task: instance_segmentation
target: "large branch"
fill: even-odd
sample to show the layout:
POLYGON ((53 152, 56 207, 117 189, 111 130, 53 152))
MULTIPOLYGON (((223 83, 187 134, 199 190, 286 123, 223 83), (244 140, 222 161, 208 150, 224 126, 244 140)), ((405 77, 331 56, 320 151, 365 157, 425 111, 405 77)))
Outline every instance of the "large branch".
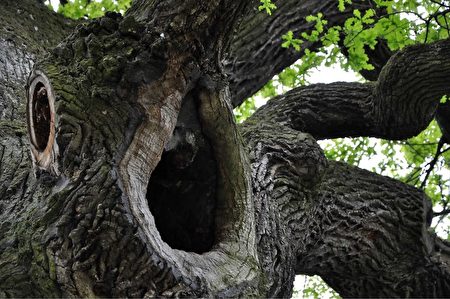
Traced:
POLYGON ((173 43, 179 43, 179 47, 186 47, 186 52, 192 52, 196 51, 199 56, 211 55, 210 60, 214 59, 218 56, 222 57, 229 47, 235 30, 242 18, 242 14, 246 12, 250 4, 248 1, 228 0, 214 0, 200 3, 194 0, 188 0, 181 3, 177 0, 135 0, 130 8, 126 13, 126 17, 132 16, 138 21, 146 24, 154 31, 158 32, 167 39, 171 39, 173 43))
POLYGON ((305 213, 305 218, 297 228, 298 234, 293 234, 299 244, 296 269, 297 273, 319 275, 343 297, 446 297, 450 292, 450 244, 437 238, 429 229, 432 217, 431 202, 423 192, 398 181, 385 177, 338 162, 331 162, 312 205, 305 213))
POLYGON ((450 244, 436 237, 429 229, 432 213, 430 200, 423 192, 398 181, 337 162, 326 162, 322 152, 311 136, 296 131, 274 121, 265 123, 246 123, 242 128, 252 164, 255 207, 258 212, 257 229, 258 250, 267 274, 276 288, 279 279, 291 284, 292 275, 277 263, 269 264, 272 260, 294 265, 296 274, 320 275, 343 297, 444 297, 450 292, 450 244))
MULTIPOLYGON (((253 198, 256 214, 256 228, 259 258, 269 285, 269 292, 266 297, 291 297, 295 275, 297 243, 292 241, 293 231, 293 223, 300 224, 305 218, 305 211, 314 201, 314 187, 320 182, 327 165, 325 157, 319 146, 311 136, 291 129, 274 122, 265 123, 247 123, 241 128, 252 167, 253 198)), ((308 227, 305 226, 305 234, 308 227)))
POLYGON ((290 0, 275 1, 277 8, 270 17, 264 11, 257 11, 259 1, 252 1, 253 9, 242 22, 234 38, 229 57, 225 64, 226 68, 231 80, 230 87, 233 106, 238 106, 247 98, 263 87, 271 78, 296 61, 303 55, 303 51, 307 48, 313 50, 317 48, 320 44, 308 42, 302 44, 302 51, 296 51, 292 48, 281 48, 282 40, 281 36, 290 30, 297 34, 311 31, 315 24, 306 22, 305 17, 322 12, 329 22, 328 26, 341 24, 352 15, 354 9, 364 10, 372 7, 369 1, 353 1, 352 5, 348 6, 345 12, 339 12, 336 0, 315 1, 311 0, 302 1, 290 0))
POLYGON ((379 137, 387 139, 402 139, 414 136, 425 129, 434 116, 441 97, 450 92, 450 86, 447 79, 450 74, 450 40, 444 40, 432 44, 411 46, 395 54, 384 67, 376 83, 346 83, 340 82, 328 84, 318 84, 297 88, 283 95, 270 100, 266 105, 257 110, 248 121, 255 122, 273 120, 300 131, 310 133, 317 139, 344 137, 366 136, 379 137))

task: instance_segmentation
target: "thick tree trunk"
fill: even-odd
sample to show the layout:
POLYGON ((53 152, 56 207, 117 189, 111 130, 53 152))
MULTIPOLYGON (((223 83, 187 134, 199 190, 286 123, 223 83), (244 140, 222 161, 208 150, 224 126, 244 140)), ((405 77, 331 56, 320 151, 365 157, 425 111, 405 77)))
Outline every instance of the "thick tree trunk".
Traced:
MULTIPOLYGON (((2 76, 2 85, 14 84, 18 94, 11 91, 0 99, 4 106, 0 128, 0 297, 152 297, 156 296, 175 297, 290 297, 295 273, 319 274, 344 296, 442 296, 449 293, 448 245, 428 232, 429 200, 419 191, 384 177, 327 161, 314 139, 301 131, 311 132, 309 125, 293 126, 290 107, 266 106, 238 130, 233 120, 227 77, 221 63, 230 47, 233 30, 249 7, 237 0, 207 1, 136 1, 125 17, 110 13, 100 19, 81 24, 43 59, 37 45, 40 35, 23 40, 24 48, 12 43, 7 50, 22 58, 12 59, 15 77, 2 76), (26 91, 19 88, 28 77, 26 91)), ((365 129, 359 110, 367 111, 384 132, 394 132, 401 124, 417 131, 429 120, 436 106, 434 95, 414 99, 413 105, 424 99, 424 116, 416 121, 403 101, 393 101, 395 93, 383 93, 383 87, 344 85, 354 96, 342 100, 338 95, 329 102, 343 103, 339 107, 352 107, 348 117, 356 120, 358 131, 365 129), (407 123, 391 118, 398 106, 409 117, 407 123), (396 125, 391 129, 386 119, 396 125)), ((423 47, 434 54, 432 59, 446 60, 444 43, 423 47)), ((391 66, 384 77, 387 82, 396 82, 395 67, 391 66)), ((50 24, 61 17, 43 11, 35 17, 47 18, 50 24)), ((313 115, 318 104, 313 92, 308 98, 313 115)), ((401 83, 414 79, 404 70, 401 83)), ((398 56, 410 58, 416 47, 398 56)), ((326 86, 332 93, 343 85, 326 86)), ((400 86, 390 84, 386 90, 393 91, 400 86)), ((16 8, 9 0, 4 7, 16 8)), ((425 62, 421 70, 431 70, 425 62)), ((58 27, 62 36, 66 28, 58 27)))
POLYGON ((171 296, 258 296, 264 292, 256 249, 248 162, 232 117, 226 84, 222 78, 219 60, 234 19, 228 18, 243 8, 239 1, 212 1, 202 7, 202 13, 194 12, 196 4, 176 0, 169 6, 141 1, 136 4, 144 6, 130 12, 124 19, 114 14, 78 27, 76 31, 35 66, 28 80, 28 99, 27 112, 31 145, 26 144, 28 137, 24 130, 25 117, 17 131, 11 122, 2 133, 2 218, 0 287, 3 296, 106 296, 136 297, 171 296), (192 180, 192 172, 205 170, 212 174, 212 187, 192 180), (167 182, 166 172, 178 176, 178 181, 167 182), (155 15, 147 14, 147 5, 156 5, 155 15), (176 5, 181 10, 179 15, 168 14, 176 5), (26 155, 31 146, 31 159, 26 155), (182 199, 182 208, 176 201, 182 199))

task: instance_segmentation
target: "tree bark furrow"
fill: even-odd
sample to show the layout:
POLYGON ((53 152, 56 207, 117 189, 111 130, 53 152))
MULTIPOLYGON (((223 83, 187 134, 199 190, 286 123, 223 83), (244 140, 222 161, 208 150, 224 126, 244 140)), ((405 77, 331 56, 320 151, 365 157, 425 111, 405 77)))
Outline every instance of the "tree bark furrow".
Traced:
POLYGON ((25 99, 25 93, 23 87, 25 83, 32 66, 33 57, 25 52, 21 51, 16 44, 10 41, 0 40, 0 54, 2 58, 0 61, 0 120, 13 120, 24 116, 25 105, 24 101, 19 101, 25 99))
POLYGON ((25 117, 25 100, 26 98, 23 87, 34 63, 37 57, 40 57, 57 44, 67 35, 69 30, 73 28, 77 22, 66 19, 62 16, 51 11, 43 5, 31 0, 17 1, 7 0, 1 2, 0 7, 2 11, 0 18, 0 24, 4 24, 0 28, 0 119, 16 120, 25 117))
POLYGON ((293 217, 301 218, 306 204, 312 196, 310 190, 320 179, 326 163, 322 151, 311 137, 306 134, 299 133, 289 128, 281 126, 275 122, 269 123, 248 123, 241 128, 252 165, 252 171, 255 208, 257 224, 257 231, 258 251, 260 260, 270 286, 268 297, 284 297, 291 296, 294 273, 285 269, 284 265, 295 265, 295 243, 291 242, 292 234, 292 227, 285 224, 290 224, 293 217), (278 131, 276 137, 271 133, 274 129, 278 131))
MULTIPOLYGON (((31 31, 18 34, 18 39, 11 38, 8 55, 34 57, 29 62, 14 58, 10 69, 3 72, 8 80, 24 76, 32 63, 33 69, 27 83, 28 117, 18 121, 0 120, 0 297, 291 297, 295 273, 320 274, 343 296, 421 296, 445 294, 448 290, 449 245, 428 232, 431 210, 429 200, 421 192, 389 179, 337 163, 328 163, 313 137, 301 130, 317 135, 358 134, 363 130, 387 132, 386 121, 392 122, 392 129, 411 123, 423 111, 419 106, 421 96, 433 110, 434 102, 419 91, 423 84, 410 75, 418 70, 438 84, 436 94, 441 91, 443 76, 432 73, 436 66, 412 61, 416 47, 396 56, 401 73, 393 66, 382 74, 389 79, 401 78, 400 82, 369 84, 339 83, 306 87, 290 92, 292 102, 278 101, 279 109, 263 108, 267 116, 261 121, 254 116, 241 126, 244 145, 231 112, 228 82, 222 64, 234 28, 251 3, 234 0, 202 2, 173 0, 167 1, 139 0, 125 17, 112 13, 79 25, 73 33, 52 50, 36 46, 40 36, 33 31, 34 20, 14 25, 31 31), (417 113, 398 120, 377 115, 381 99, 385 110, 392 107, 404 114, 417 113), (50 153, 50 167, 42 161, 43 153, 50 153), (397 85, 413 90, 396 94, 397 85), (411 106, 403 105, 404 97, 413 97, 411 106), (34 46, 21 49, 19 40, 34 46)), ((5 1, 0 4, 13 12, 21 3, 40 12, 37 32, 58 19, 33 0, 19 2, 5 1)), ((287 17, 294 19, 298 3, 289 0, 280 4, 283 12, 267 23, 268 34, 279 35, 285 28, 276 26, 287 17)), ((241 43, 257 32, 258 17, 249 16, 241 43)), ((302 2, 300 6, 327 11, 336 10, 336 2, 325 1, 316 7, 317 3, 302 2)), ((432 44, 433 62, 446 57, 446 45, 432 44)), ((6 106, 17 115, 25 100, 15 96, 6 106)), ((274 44, 262 42, 261 59, 269 61, 269 50, 274 44)), ((10 82, 14 92, 25 78, 10 82)), ((344 17, 337 13, 329 16, 334 20, 344 17)), ((7 36, 8 32, 0 30, 0 37, 7 36)))
POLYGON ((377 129, 372 126, 370 112, 372 108, 372 95, 374 88, 373 84, 348 83, 339 82, 328 84, 317 84, 298 88, 288 92, 284 95, 271 99, 268 103, 257 110, 246 122, 274 121, 302 132, 307 132, 311 134, 317 139, 332 138, 348 136, 357 136, 361 134, 368 134, 377 129))
MULTIPOLYGON (((275 119, 265 122, 257 122, 250 118, 242 127, 252 162, 256 207, 263 207, 271 221, 263 220, 260 215, 257 234, 260 246, 260 258, 274 251, 282 256, 296 250, 296 273, 319 275, 344 297, 443 296, 449 292, 449 266, 445 251, 438 248, 441 241, 428 231, 432 212, 430 200, 421 191, 394 180, 336 162, 332 162, 323 175, 315 176, 320 180, 312 184, 305 184, 304 173, 309 164, 304 155, 312 155, 311 148, 306 146, 308 139, 297 138, 302 135, 275 119), (267 223, 283 223, 287 230, 277 229, 277 236, 274 240, 266 237, 267 223), (289 246, 280 246, 276 240, 289 240, 289 246)), ((267 271, 272 280, 278 279, 276 275, 267 271)))

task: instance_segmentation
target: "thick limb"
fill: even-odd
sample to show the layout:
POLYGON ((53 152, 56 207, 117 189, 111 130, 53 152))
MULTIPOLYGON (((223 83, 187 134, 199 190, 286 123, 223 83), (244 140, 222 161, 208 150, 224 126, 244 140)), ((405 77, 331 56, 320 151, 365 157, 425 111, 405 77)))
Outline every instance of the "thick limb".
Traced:
MULTIPOLYGON (((345 297, 445 297, 450 290, 450 273, 449 244, 435 236, 429 229, 432 213, 430 199, 421 191, 395 180, 337 162, 326 162, 318 146, 311 137, 273 122, 259 124, 247 123, 242 128, 252 163, 255 206, 257 211, 266 211, 257 215, 257 236, 260 260, 276 255, 279 262, 294 265, 296 274, 320 275, 331 287, 345 297), (266 235, 269 230, 273 235, 266 235)), ((291 282, 290 274, 276 269, 274 273, 267 271, 273 283, 280 279, 291 282)), ((267 269, 273 269, 271 264, 267 269)))
POLYGON ((297 273, 319 275, 344 297, 446 297, 450 291, 450 265, 449 244, 435 236, 429 229, 432 214, 430 201, 423 192, 395 180, 337 162, 330 163, 310 209, 305 214, 305 223, 311 224, 305 235, 304 225, 300 226, 298 260, 296 268, 297 273))
POLYGON ((297 130, 310 133, 317 139, 344 137, 369 136, 394 140, 409 138, 424 130, 433 118, 442 96, 450 92, 447 78, 450 73, 450 40, 444 40, 428 45, 418 45, 406 48, 393 56, 383 69, 377 83, 342 83, 320 84, 297 88, 271 100, 251 117, 249 121, 254 122, 275 120, 297 130))
POLYGON ((311 50, 315 49, 320 45, 309 42, 302 44, 301 51, 296 51, 292 48, 287 49, 281 47, 283 34, 290 30, 296 35, 302 32, 308 32, 314 29, 314 23, 307 23, 304 17, 321 12, 329 22, 328 26, 341 25, 352 15, 354 9, 364 10, 372 7, 370 1, 355 1, 347 7, 346 12, 339 12, 337 2, 332 0, 319 1, 306 1, 284 0, 275 2, 277 8, 270 17, 265 11, 256 11, 260 1, 252 1, 252 10, 245 15, 241 24, 233 39, 230 53, 225 63, 226 70, 230 77, 230 88, 233 106, 238 106, 247 98, 263 87, 271 78, 296 61, 303 55, 303 51, 307 48, 311 50))

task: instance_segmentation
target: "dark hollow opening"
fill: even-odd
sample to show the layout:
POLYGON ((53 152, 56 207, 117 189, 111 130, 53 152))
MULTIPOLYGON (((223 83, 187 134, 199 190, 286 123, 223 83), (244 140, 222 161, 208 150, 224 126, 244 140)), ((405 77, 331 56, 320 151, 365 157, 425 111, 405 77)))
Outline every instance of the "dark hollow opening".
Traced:
POLYGON ((184 101, 182 107, 173 136, 165 148, 161 160, 152 174, 147 188, 147 198, 151 212, 155 219, 156 226, 163 240, 172 248, 199 253, 210 251, 215 241, 216 176, 216 164, 212 148, 209 142, 202 133, 195 105, 192 96, 188 96, 184 101))
POLYGON ((51 115, 49 101, 47 91, 45 87, 42 83, 37 83, 33 93, 32 103, 32 115, 33 127, 35 138, 35 145, 39 151, 43 151, 46 147, 49 139, 50 133, 50 127, 51 115))

